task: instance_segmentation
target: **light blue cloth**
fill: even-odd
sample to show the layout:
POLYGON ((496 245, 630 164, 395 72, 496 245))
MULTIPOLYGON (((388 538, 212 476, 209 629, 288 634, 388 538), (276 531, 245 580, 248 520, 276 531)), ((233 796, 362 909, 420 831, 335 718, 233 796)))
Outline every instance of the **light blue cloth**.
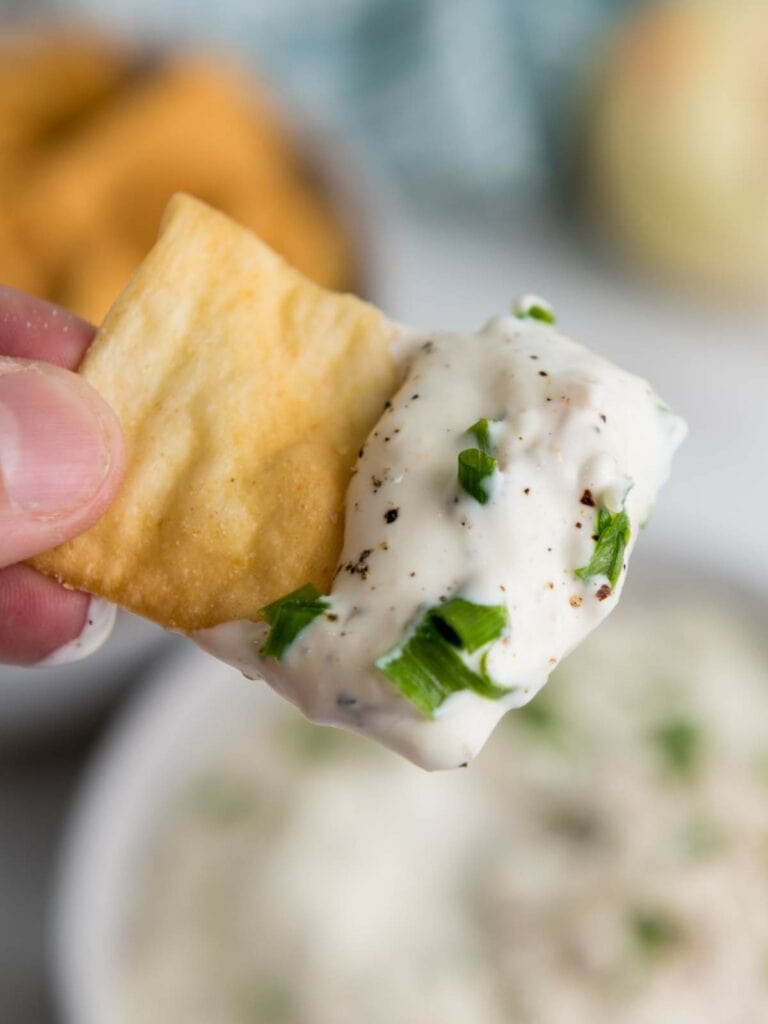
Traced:
POLYGON ((365 147, 374 160, 390 169, 421 196, 527 200, 551 187, 569 144, 583 77, 594 43, 611 18, 639 0, 58 0, 57 7, 66 11, 85 11, 110 28, 119 27, 154 41, 187 37, 235 46, 267 70, 290 99, 302 109, 365 147))

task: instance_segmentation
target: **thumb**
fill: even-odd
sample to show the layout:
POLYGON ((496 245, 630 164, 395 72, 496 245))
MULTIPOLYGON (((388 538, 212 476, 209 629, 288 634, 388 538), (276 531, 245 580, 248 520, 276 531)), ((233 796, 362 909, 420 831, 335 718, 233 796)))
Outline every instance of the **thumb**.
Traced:
POLYGON ((94 389, 76 374, 49 364, 0 356, 0 566, 9 565, 55 546, 85 530, 97 520, 117 492, 124 460, 120 427, 112 411, 94 389))

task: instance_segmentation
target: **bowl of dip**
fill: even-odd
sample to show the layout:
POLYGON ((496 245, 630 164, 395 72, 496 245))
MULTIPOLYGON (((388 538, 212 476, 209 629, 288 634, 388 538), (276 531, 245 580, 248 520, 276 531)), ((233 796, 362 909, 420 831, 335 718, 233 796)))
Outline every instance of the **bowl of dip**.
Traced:
POLYGON ((53 931, 56 986, 64 1021, 80 1024, 217 1021, 221 1024, 351 1024, 355 1022, 551 1022, 759 1020, 768 994, 766 974, 768 876, 764 869, 768 775, 768 652, 757 616, 764 603, 715 578, 650 564, 638 567, 617 610, 560 668, 530 706, 506 715, 485 751, 469 769, 430 775, 356 736, 309 724, 267 690, 193 650, 184 650, 157 670, 96 754, 70 823, 59 874, 53 931))

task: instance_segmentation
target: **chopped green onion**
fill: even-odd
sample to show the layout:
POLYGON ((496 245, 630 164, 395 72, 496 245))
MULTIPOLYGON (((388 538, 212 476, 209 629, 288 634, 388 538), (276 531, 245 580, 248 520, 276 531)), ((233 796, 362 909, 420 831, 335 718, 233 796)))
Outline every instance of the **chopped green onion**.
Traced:
POLYGON ((453 693, 468 689, 489 699, 498 699, 509 691, 494 683, 483 670, 479 675, 461 658, 460 651, 471 653, 497 639, 506 627, 509 615, 505 606, 476 605, 463 599, 456 598, 427 612, 405 642, 388 652, 376 662, 376 667, 385 674, 401 693, 426 715, 431 717, 444 700, 453 693))
POLYGON ((683 929, 679 921, 664 908, 645 908, 632 911, 629 923, 632 936, 638 948, 644 955, 657 956, 667 952, 679 944, 684 936, 683 929))
POLYGON ((479 420, 467 429, 466 433, 472 435, 477 442, 480 450, 488 455, 492 455, 490 429, 491 423, 496 422, 485 418, 479 420))
POLYGON ((508 624, 508 612, 505 605, 492 606, 475 604, 462 598, 454 598, 428 612, 428 618, 436 622, 438 630, 454 645, 470 653, 498 638, 508 624))
POLYGON ((671 774, 683 778, 692 779, 697 773, 701 766, 703 750, 703 738, 701 728, 690 718, 681 715, 671 717, 660 723, 653 733, 653 737, 666 770, 671 774))
POLYGON ((311 584, 307 584, 261 609, 261 614, 272 627, 260 651, 261 654, 281 660, 285 652, 297 637, 313 620, 330 606, 328 600, 322 596, 319 590, 311 584))
POLYGON ((458 457, 458 477, 461 487, 481 504, 486 504, 490 496, 487 483, 488 478, 492 476, 498 466, 495 459, 486 453, 476 448, 463 450, 458 457))
POLYGON ((552 325, 556 323, 556 317, 552 308, 545 300, 533 295, 526 295, 517 299, 513 305, 513 314, 521 319, 535 319, 546 323, 552 325))
POLYGON ((624 552, 630 537, 630 526, 628 517, 624 511, 612 513, 606 508, 602 507, 598 510, 597 537, 593 554, 587 565, 575 570, 575 575, 585 581, 595 576, 603 575, 607 577, 612 588, 616 586, 623 567, 624 552))
POLYGON ((467 689, 473 689, 476 677, 472 671, 461 659, 456 648, 443 637, 432 622, 427 621, 419 626, 404 645, 375 663, 410 701, 430 717, 451 693, 467 689))
POLYGON ((476 685, 474 689, 476 693, 489 699, 498 699, 510 692, 509 689, 501 686, 493 680, 488 671, 487 666, 488 658, 491 652, 491 647, 483 653, 480 660, 479 667, 480 685, 476 685))

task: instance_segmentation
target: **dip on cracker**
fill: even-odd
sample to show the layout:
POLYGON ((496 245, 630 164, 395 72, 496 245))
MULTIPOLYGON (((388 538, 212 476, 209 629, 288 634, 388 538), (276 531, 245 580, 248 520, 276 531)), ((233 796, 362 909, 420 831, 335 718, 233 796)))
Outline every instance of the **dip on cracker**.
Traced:
POLYGON ((104 518, 84 535, 34 561, 40 569, 182 632, 250 676, 263 678, 315 720, 363 731, 429 769, 464 765, 476 754, 504 712, 529 702, 558 663, 616 606, 638 530, 647 518, 686 427, 645 383, 560 334, 548 304, 529 295, 474 334, 427 333, 405 328, 353 296, 331 293, 300 275, 253 235, 198 200, 179 194, 167 209, 158 241, 110 312, 81 370, 116 410, 125 431, 129 465, 122 492, 104 518))

